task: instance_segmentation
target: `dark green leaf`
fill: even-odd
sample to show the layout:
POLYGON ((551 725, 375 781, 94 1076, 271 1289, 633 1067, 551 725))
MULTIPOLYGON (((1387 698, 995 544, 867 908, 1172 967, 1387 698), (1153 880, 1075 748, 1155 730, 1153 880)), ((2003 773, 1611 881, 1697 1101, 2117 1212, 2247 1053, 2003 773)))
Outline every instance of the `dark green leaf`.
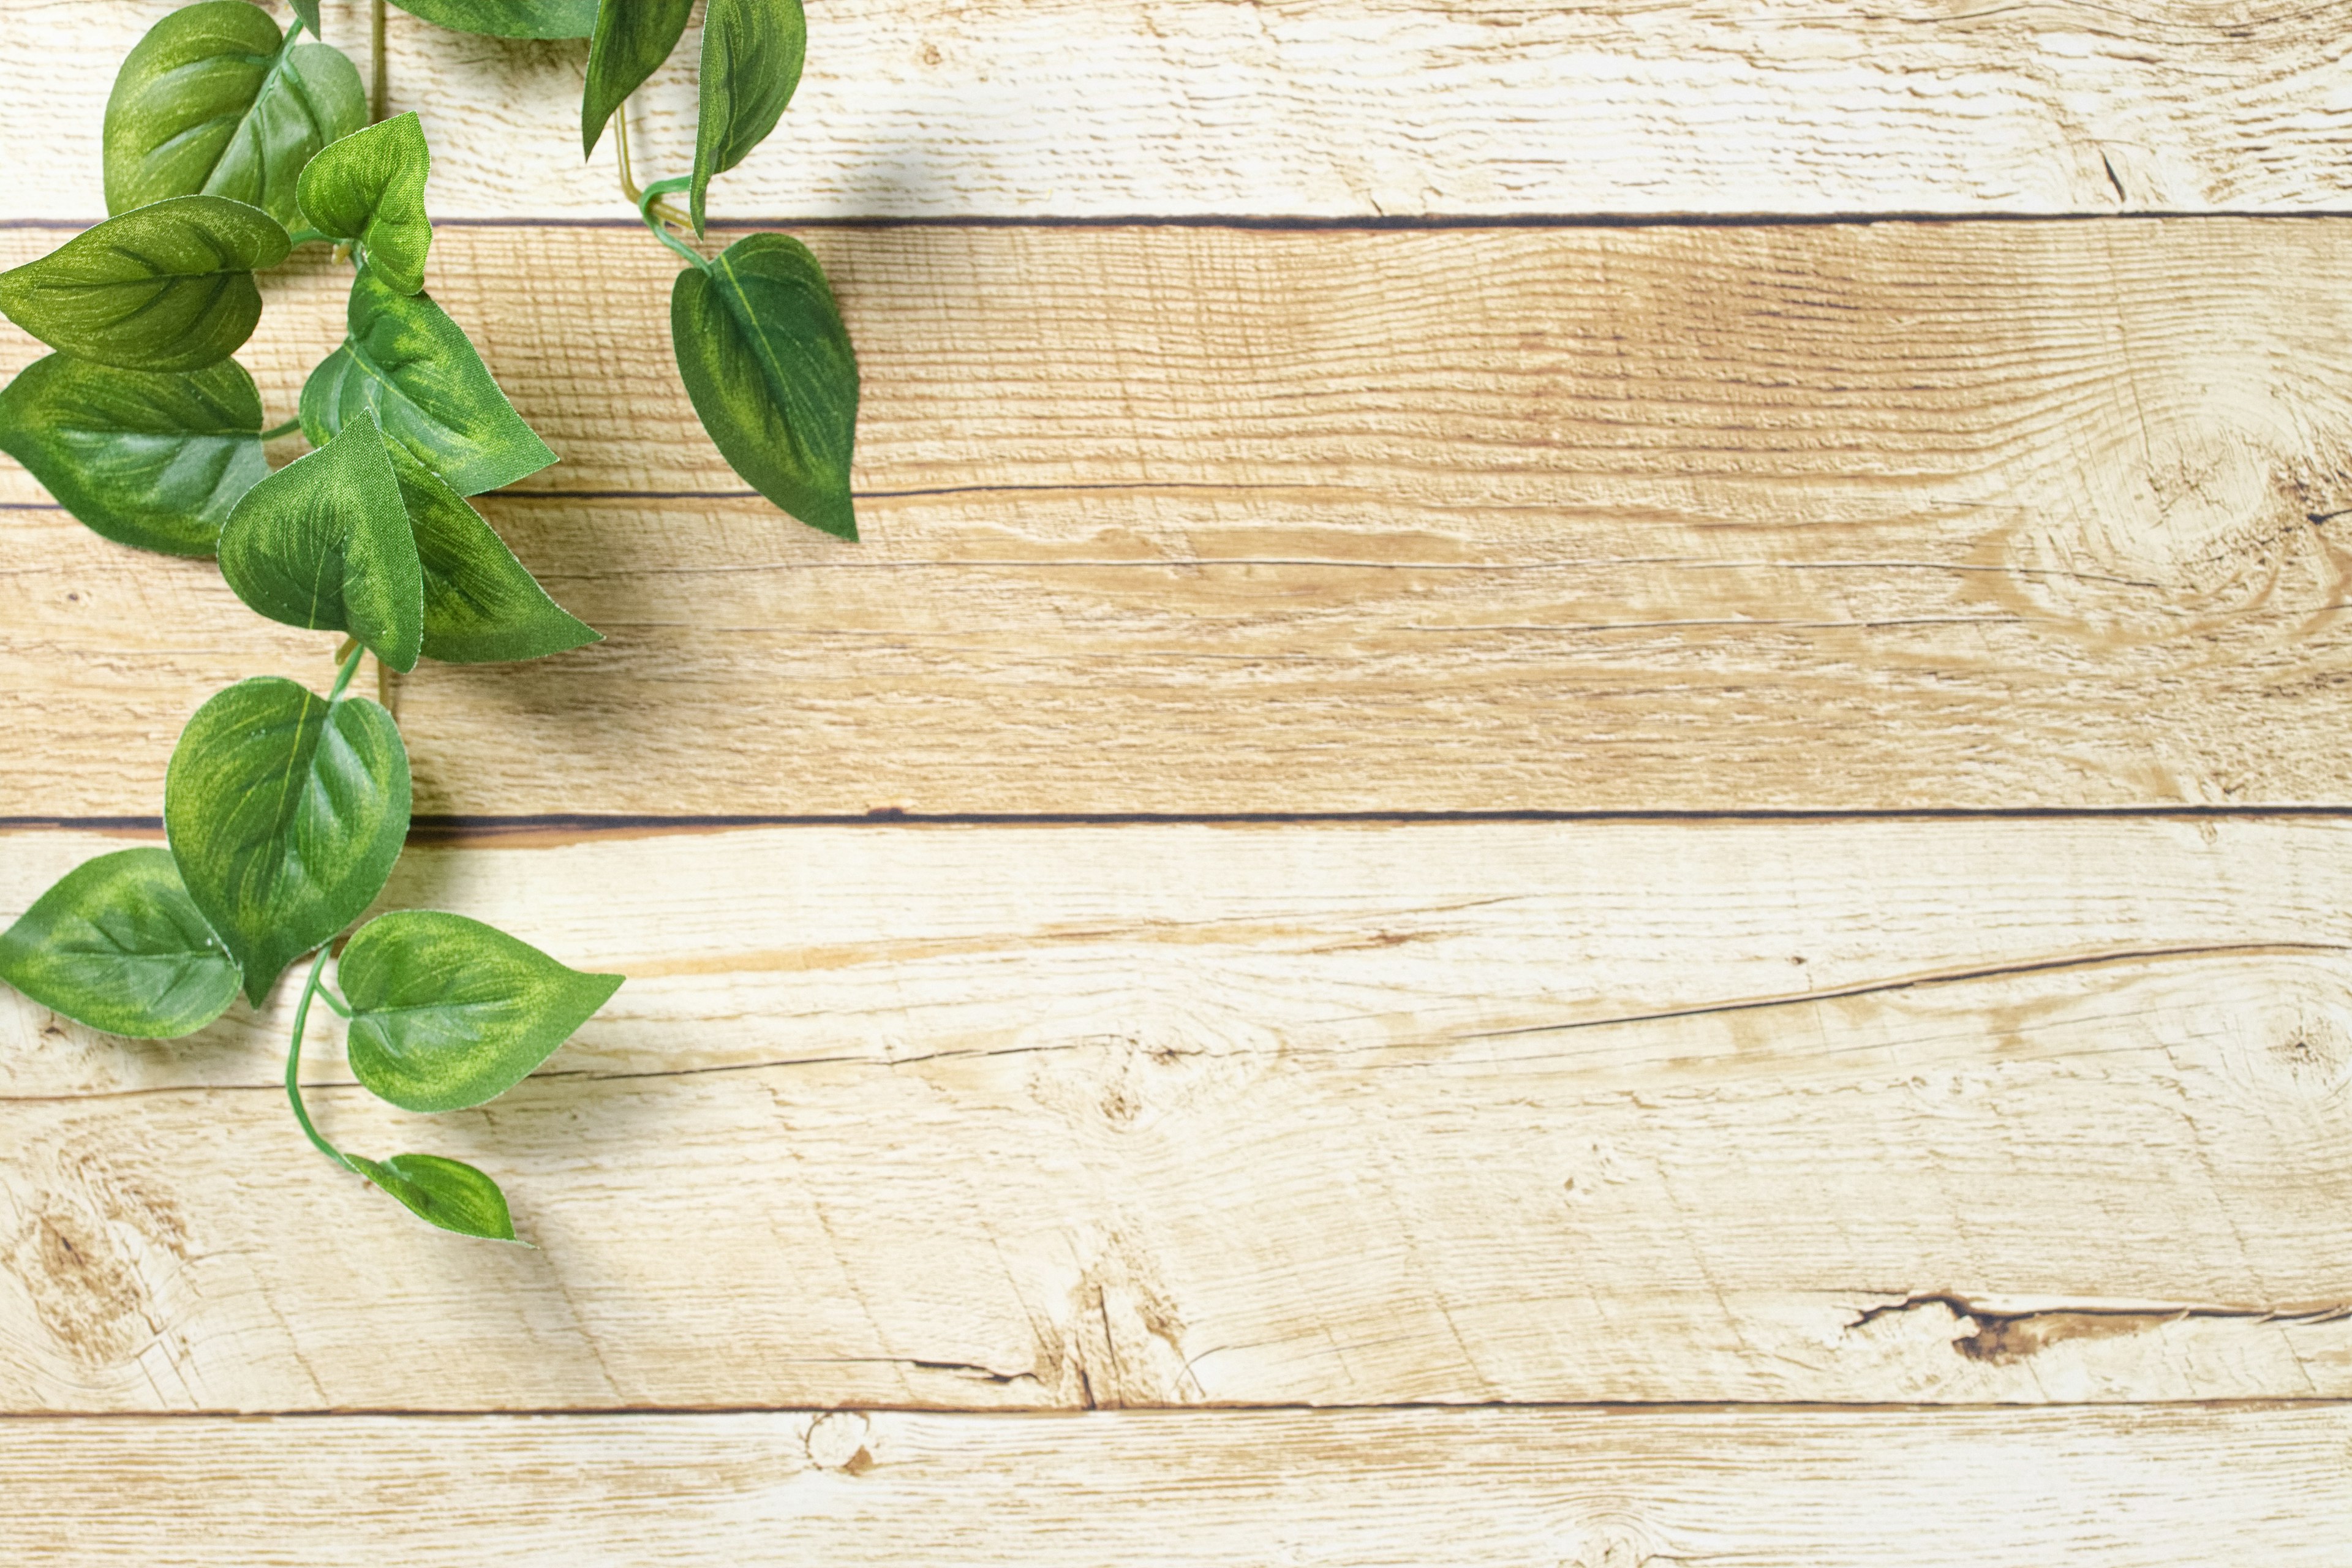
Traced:
POLYGON ((399 443, 461 495, 477 494, 512 482, 557 460, 502 395, 465 333, 426 294, 403 294, 363 268, 353 283, 348 311, 349 339, 313 370, 301 393, 299 410, 304 434, 314 447, 324 446, 347 422, 363 412, 372 412, 385 436, 399 443))
POLYGON ((268 473, 260 438, 262 406, 251 377, 232 359, 188 374, 121 370, 58 353, 36 362, 0 392, 0 448, 21 462, 71 514, 108 539, 140 547, 183 555, 211 555, 230 510, 243 494, 268 473))
POLYGON ((355 932, 341 954, 338 973, 345 998, 353 1009, 347 1050, 353 1073, 373 1093, 404 1110, 433 1113, 478 1105, 502 1093, 532 1071, 614 995, 624 977, 573 971, 532 946, 481 922, 451 913, 406 910, 380 916, 355 932))
POLYGON ((171 1038, 187 1034, 215 1019, 236 996, 240 980, 237 965, 191 901, 167 849, 142 847, 87 860, 53 886, 0 938, 0 978, 41 1005, 94 1028, 133 1037, 171 1038))
POLYGON ((330 704, 288 679, 263 677, 242 682, 210 698, 184 727, 167 769, 164 816, 170 848, 192 900, 243 970, 247 995, 257 1005, 288 962, 323 944, 363 911, 383 887, 405 839, 411 800, 407 758, 392 716, 373 701, 353 697, 330 704))
POLYGON ((257 483, 235 508, 220 539, 221 574, 246 605, 271 619, 303 627, 347 631, 395 669, 413 669, 421 647, 423 589, 418 553, 392 462, 371 417, 363 413, 328 443, 257 483))
POLYGON ((429 152, 416 114, 411 110, 330 144, 304 167, 297 186, 301 211, 310 225, 331 238, 357 242, 363 247, 368 269, 401 293, 414 294, 421 289, 432 231, 425 211, 424 194, 430 165, 429 152))
POLYGON ((402 9, 436 25, 456 30, 509 37, 537 38, 588 37, 593 30, 596 9, 595 0, 396 0, 402 9))
POLYGON ((289 247, 286 230, 266 213, 242 202, 199 194, 161 201, 108 219, 37 260, 0 274, 0 311, 54 349, 100 363, 152 371, 196 371, 226 358, 244 343, 260 316, 261 301, 251 272, 283 260, 289 247))
POLYGON ((698 236, 704 230, 707 186, 714 174, 732 169, 772 132, 794 92, 803 72, 807 35, 802 0, 709 0, 705 19, 699 79, 699 112, 690 198, 690 216, 698 236))
POLYGON ((355 66, 339 51, 323 44, 283 42, 275 21, 246 0, 207 0, 168 14, 152 28, 124 60, 109 100, 104 122, 104 183, 109 212, 121 213, 168 197, 203 193, 249 202, 289 227, 296 220, 296 180, 305 163, 323 147, 367 124, 366 99, 355 66))
POLYGON ((592 153, 613 111, 667 58, 686 27, 693 0, 603 0, 597 8, 583 98, 582 128, 583 156, 592 153))
POLYGON ((600 635, 557 605, 472 506, 397 446, 388 446, 422 566, 424 597, 422 650, 426 657, 451 663, 474 663, 535 658, 601 640, 600 635))
POLYGON ((320 13, 320 0, 289 0, 291 9, 314 37, 323 38, 320 13))
POLYGON ((516 1241, 508 1207, 497 1184, 476 1168, 459 1162, 428 1154, 400 1154, 380 1163, 347 1154, 344 1160, 363 1176, 399 1200, 415 1214, 438 1227, 462 1235, 501 1241, 516 1241))

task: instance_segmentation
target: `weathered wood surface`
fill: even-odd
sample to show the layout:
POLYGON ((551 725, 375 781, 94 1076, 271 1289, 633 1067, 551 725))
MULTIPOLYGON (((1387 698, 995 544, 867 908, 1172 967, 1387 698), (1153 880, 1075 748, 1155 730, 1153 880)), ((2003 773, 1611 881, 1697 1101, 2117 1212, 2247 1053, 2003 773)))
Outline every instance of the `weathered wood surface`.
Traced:
POLYGON ((939 1563, 1256 1568, 1262 1565, 1660 1568, 1728 1563, 1762 1568, 1981 1568, 1988 1563, 2145 1568, 2153 1563, 2341 1568, 2340 1521, 2352 1506, 2352 1416, 2341 1406, 2116 1411, 1837 1412, 1346 1411, 1020 1417, 864 1413, 460 1419, 348 1418, 0 1423, 0 1549, 23 1563, 300 1567, 352 1559, 442 1564, 939 1563))
MULTIPOLYGON (((611 636, 603 647, 520 668, 424 671, 403 690, 426 813, 821 813, 1974 806, 2336 803, 2350 800, 2345 531, 2352 523, 2352 221, 2207 221, 1358 235, 1150 230, 817 232, 865 358, 861 546, 826 541, 746 497, 697 427, 667 359, 666 253, 632 233, 512 227, 443 231, 435 286, 565 460, 485 509, 560 597, 611 636)), ((205 566, 125 552, 79 530, 10 465, 0 627, 0 816, 152 816, 172 737, 205 694, 264 669, 323 681, 329 638, 260 623, 205 566)), ((339 327, 341 279, 321 259, 279 282, 252 363, 278 412, 339 327)), ((0 234, 7 257, 36 255, 59 232, 0 234)), ((0 353, 11 370, 37 350, 11 327, 0 353)))
MULTIPOLYGON (((1863 822, 1241 828, 803 828, 412 851, 388 900, 461 909, 631 983, 548 1070, 485 1110, 425 1120, 385 1111, 319 1049, 312 1100, 331 1136, 363 1153, 436 1150, 483 1165, 506 1184, 536 1251, 454 1246, 323 1164, 297 1134, 277 1083, 281 1011, 173 1047, 126 1047, 7 999, 0 1163, 0 1406, 21 1411, 1635 1401, 2107 1401, 2352 1395, 2352 830, 2342 821, 1863 822)), ((20 833, 3 839, 6 910, 108 838, 20 833)))
MULTIPOLYGON (((2335 9, 2171 0, 2126 9, 2083 0, 2006 7, 1919 0, 1864 8, 1822 0, 1531 6, 1510 0, 831 0, 810 7, 810 68, 780 133, 719 184, 716 209, 729 215, 866 217, 1239 214, 1333 216, 1957 212, 2071 213, 2141 209, 2308 211, 2352 205, 2352 63, 2335 9)), ((520 44, 449 34, 395 12, 390 31, 391 107, 420 110, 434 142, 436 216, 625 216, 609 142, 583 164, 577 131, 585 43, 520 44)), ((114 63, 170 0, 14 0, 0 15, 0 51, 47 68, 12 70, 0 102, 0 142, 41 154, 11 159, 0 179, 0 212, 99 216, 99 125, 114 63)), ((641 97, 643 160, 653 173, 683 172, 691 155, 697 31, 641 97)), ((328 38, 366 60, 364 6, 341 0, 324 6, 328 38)))

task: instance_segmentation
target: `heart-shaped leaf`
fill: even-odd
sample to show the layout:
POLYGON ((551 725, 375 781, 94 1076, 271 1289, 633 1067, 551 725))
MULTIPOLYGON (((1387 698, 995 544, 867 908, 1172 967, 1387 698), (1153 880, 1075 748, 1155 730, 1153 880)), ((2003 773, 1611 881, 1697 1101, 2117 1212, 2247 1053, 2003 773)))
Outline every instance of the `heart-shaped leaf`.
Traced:
POLYGON ((360 697, 328 702, 285 679, 258 677, 215 694, 184 727, 167 768, 163 817, 171 850, 191 899, 242 969, 247 996, 257 1005, 288 962, 323 944, 360 914, 381 890, 405 839, 411 800, 409 767, 395 723, 383 707, 360 697))
POLYGON ((460 1162, 428 1154, 406 1153, 379 1163, 346 1153, 342 1157, 347 1164, 432 1225, 460 1235, 510 1242, 516 1240, 508 1207, 498 1184, 479 1170, 460 1162))
POLYGON ((450 29, 499 37, 525 38, 587 37, 593 30, 597 0, 397 0, 400 7, 426 21, 450 29))
POLYGON ((438 911, 404 910, 382 915, 360 929, 342 950, 338 973, 352 1015, 347 1048, 353 1073, 373 1093, 404 1110, 436 1113, 480 1104, 502 1093, 532 1071, 614 995, 624 977, 574 971, 527 943, 471 918, 438 911))
POLYGON ((613 111, 667 59, 683 33, 692 8, 692 0, 603 0, 597 7, 583 97, 582 129, 583 156, 592 153, 613 111))
POLYGON ((347 631, 396 670, 413 669, 422 643, 423 585, 418 554, 397 477, 372 417, 363 413, 327 444, 257 483, 236 505, 220 538, 219 552, 222 575, 246 605, 271 619, 303 627, 347 631))
POLYGON ((423 201, 431 159, 417 115, 409 111, 331 143, 307 164, 297 184, 300 210, 310 226, 330 237, 357 243, 363 250, 367 268, 393 289, 410 295, 421 290, 432 232, 423 201))
POLYGON ((51 347, 83 359, 123 368, 169 372, 198 370, 226 358, 247 341, 260 315, 261 302, 252 272, 282 262, 290 247, 285 228, 254 205, 220 196, 197 194, 160 201, 100 223, 47 256, 0 274, 0 311, 51 347))
POLYGON ((714 174, 734 168, 772 132, 793 96, 803 73, 806 42, 805 16, 801 0, 709 0, 705 19, 699 77, 699 111, 690 197, 690 216, 698 236, 704 231, 707 186, 714 174))
POLYGON ((314 447, 324 447, 349 420, 371 413, 381 429, 463 496, 480 493, 512 482, 557 460, 502 395, 463 331, 426 294, 404 294, 363 268, 354 281, 348 308, 349 339, 310 373, 300 395, 299 409, 304 434, 314 447))
POLYGON ((190 1033, 219 1016, 238 992, 239 968, 190 900, 168 850, 151 847, 114 852, 84 862, 50 888, 0 939, 0 978, 37 1003, 96 1029, 132 1037, 172 1038, 190 1033))
POLYGON ((395 445, 388 447, 421 563, 423 579, 422 652, 427 657, 452 664, 534 659, 602 640, 601 635, 558 606, 470 504, 395 445))
POLYGON ((131 372, 57 353, 37 361, 0 392, 0 447, 23 464, 67 510, 101 535, 125 544, 186 556, 214 554, 221 528, 238 499, 269 473, 260 440, 262 406, 252 378, 232 359, 187 373, 131 372))
POLYGON ((289 227, 296 222, 296 182, 304 164, 323 147, 367 124, 366 98, 356 68, 341 52, 322 44, 295 42, 299 30, 283 37, 272 18, 247 0, 206 0, 165 15, 125 58, 108 101, 103 131, 105 191, 110 213, 121 213, 172 196, 205 193, 250 203, 289 227))
POLYGON ((674 286, 671 316, 674 349, 683 381, 702 424, 735 471, 785 511, 812 526, 850 540, 857 537, 849 482, 859 384, 855 353, 822 268, 805 247, 787 237, 758 233, 735 243, 703 268, 684 270, 674 286))

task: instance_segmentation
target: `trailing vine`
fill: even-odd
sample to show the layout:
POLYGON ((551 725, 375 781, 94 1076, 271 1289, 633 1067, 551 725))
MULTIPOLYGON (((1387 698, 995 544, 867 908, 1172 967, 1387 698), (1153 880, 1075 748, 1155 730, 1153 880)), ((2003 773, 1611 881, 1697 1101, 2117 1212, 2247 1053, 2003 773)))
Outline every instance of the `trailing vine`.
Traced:
MULTIPOLYGON (((364 654, 383 671, 551 657, 600 639, 548 595, 469 502, 557 461, 502 394, 465 332, 425 291, 433 232, 424 204, 431 155, 416 113, 386 118, 383 5, 373 7, 373 95, 348 57, 320 38, 318 0, 294 0, 288 28, 248 0, 202 0, 163 16, 121 63, 102 130, 107 219, 0 279, 0 310, 54 351, 0 389, 0 442, 71 514, 110 541, 170 554, 215 557, 229 588, 266 618, 342 636, 324 697, 283 678, 250 679, 215 694, 188 720, 166 766, 164 845, 104 854, 69 871, 0 937, 0 979, 52 1011, 117 1036, 173 1039, 209 1025, 243 996, 257 1008, 288 967, 310 958, 294 1013, 284 1084, 299 1128, 320 1152, 444 1230, 516 1240, 504 1193, 474 1166, 425 1152, 373 1160, 339 1149, 320 1131, 300 1098, 300 1053, 314 1001, 346 1020, 348 1061, 358 1082, 398 1108, 429 1113, 484 1104, 526 1077, 610 999, 623 977, 583 973, 478 921, 426 910, 384 912, 335 943, 383 893, 411 825, 408 753, 389 708, 350 689, 364 654), (263 312, 257 277, 309 244, 329 244, 353 267, 346 332, 305 380, 295 417, 267 428, 259 389, 236 358, 263 312), (310 450, 272 472, 264 444, 299 431, 310 450)), ((800 0, 709 0, 702 39, 700 110, 692 173, 638 187, 627 158, 625 103, 683 37, 692 0, 406 0, 404 8, 438 25, 506 36, 591 38, 583 112, 583 156, 613 124, 623 187, 649 232, 685 260, 670 300, 673 345, 688 395, 721 455, 763 496, 813 528, 856 538, 848 479, 857 396, 856 360, 822 267, 793 238, 753 233, 707 259, 687 238, 704 235, 709 186, 772 132, 799 81, 806 38, 800 0)))

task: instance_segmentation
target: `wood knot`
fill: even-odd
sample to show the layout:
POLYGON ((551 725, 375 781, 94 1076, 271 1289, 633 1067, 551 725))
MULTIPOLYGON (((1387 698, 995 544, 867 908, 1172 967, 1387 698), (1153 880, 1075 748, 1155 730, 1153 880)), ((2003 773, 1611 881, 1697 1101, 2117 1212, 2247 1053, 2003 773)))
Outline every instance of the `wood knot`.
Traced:
POLYGON ((872 1447, 873 1433, 869 1418, 861 1412, 841 1411, 825 1414, 812 1424, 804 1438, 804 1449, 811 1463, 823 1470, 858 1477, 875 1467, 872 1447))
POLYGON ((8 1268, 20 1279, 44 1327, 75 1361, 94 1369, 116 1365, 131 1359, 152 1336, 147 1291, 136 1268, 100 1220, 46 1193, 37 1200, 33 1215, 15 1237, 7 1256, 8 1268))

